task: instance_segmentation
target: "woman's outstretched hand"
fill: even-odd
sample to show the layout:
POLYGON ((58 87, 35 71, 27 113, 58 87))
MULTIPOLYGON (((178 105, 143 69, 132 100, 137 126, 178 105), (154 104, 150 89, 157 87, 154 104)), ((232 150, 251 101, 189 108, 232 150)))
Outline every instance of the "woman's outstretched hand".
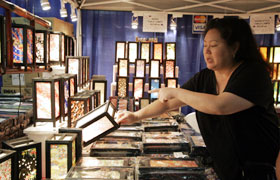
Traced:
POLYGON ((167 102, 169 100, 174 98, 174 93, 177 93, 173 91, 176 89, 174 88, 160 88, 158 89, 154 89, 147 92, 152 93, 158 93, 158 100, 163 103, 167 102))
POLYGON ((135 113, 128 111, 119 111, 117 115, 117 122, 120 124, 125 124, 127 125, 132 124, 138 121, 138 119, 136 115, 135 114, 135 113))

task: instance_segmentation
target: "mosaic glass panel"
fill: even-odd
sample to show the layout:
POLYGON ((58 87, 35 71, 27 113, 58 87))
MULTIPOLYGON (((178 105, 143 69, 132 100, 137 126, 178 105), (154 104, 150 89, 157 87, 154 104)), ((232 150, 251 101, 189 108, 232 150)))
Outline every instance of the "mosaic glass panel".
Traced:
POLYGON ((134 63, 137 58, 137 54, 138 50, 137 52, 138 48, 138 44, 136 43, 129 43, 129 62, 134 63))
POLYGON ((75 92, 75 79, 74 78, 70 78, 70 96, 74 96, 75 92))
POLYGON ((11 167, 11 159, 9 159, 1 163, 0 164, 0 174, 1 180, 3 179, 4 180, 12 180, 11 173, 12 173, 11 170, 12 172, 11 167))
POLYGON ((154 59, 156 59, 160 60, 161 63, 162 61, 163 47, 161 43, 159 44, 154 44, 154 52, 153 50, 154 54, 154 57, 153 55, 154 59))
POLYGON ((36 99, 37 107, 36 105, 37 111, 37 119, 51 119, 52 115, 51 110, 51 83, 47 82, 36 82, 36 99))
POLYGON ((274 54, 274 63, 280 63, 280 47, 275 47, 274 54))
POLYGON ((50 153, 51 157, 50 161, 51 167, 51 178, 54 179, 61 179, 66 177, 67 173, 67 145, 53 144, 51 145, 50 146, 50 153))
POLYGON ((73 127, 74 123, 74 121, 81 117, 85 114, 84 109, 84 105, 85 107, 84 101, 71 101, 71 123, 72 121, 71 127, 73 127))
POLYGON ((143 96, 143 90, 144 84, 143 79, 135 79, 134 82, 134 98, 137 100, 143 96))
POLYGON ((125 58, 125 43, 117 43, 117 51, 116 58, 116 62, 118 62, 118 59, 121 58, 125 58))
POLYGON ((119 70, 119 76, 128 76, 128 61, 126 60, 119 59, 120 63, 119 61, 119 67, 120 65, 119 70))
POLYGON ((23 151, 19 154, 18 164, 19 162, 19 179, 23 179, 34 180, 36 179, 37 171, 37 160, 36 162, 37 157, 37 153, 36 148, 30 148, 32 149, 28 149, 23 151))
POLYGON ((166 47, 167 48, 166 51, 166 59, 169 60, 175 60, 175 50, 176 52, 175 47, 175 43, 168 43, 166 47))
MULTIPOLYGON (((157 79, 152 79, 151 82, 151 87, 150 88, 151 90, 160 88, 160 81, 157 79)), ((158 93, 151 93, 151 98, 158 98, 158 93)))
POLYGON ((127 81, 127 79, 125 78, 119 78, 118 81, 118 88, 117 86, 118 90, 118 96, 121 97, 126 97, 127 95, 127 84, 128 86, 127 81))
POLYGON ((268 60, 267 53, 268 48, 266 47, 260 47, 260 52, 263 57, 263 58, 266 62, 268 60))
POLYGON ((166 61, 166 62, 165 66, 166 65, 165 69, 166 67, 165 77, 168 78, 173 78, 175 73, 174 65, 175 61, 166 61))
POLYGON ((150 56, 150 44, 148 43, 145 43, 141 44, 141 59, 145 59, 147 64, 148 62, 149 64, 150 56))
POLYGON ((105 89, 105 83, 103 83, 95 82, 95 90, 100 90, 100 96, 101 100, 100 103, 102 104, 106 102, 104 102, 105 92, 106 94, 105 89))
POLYGON ((60 116, 60 99, 59 101, 60 97, 59 99, 60 95, 59 87, 59 83, 57 80, 54 84, 55 98, 55 116, 56 118, 60 116))
POLYGON ((69 81, 64 81, 64 113, 65 115, 68 111, 68 101, 70 88, 69 85, 69 81))
POLYGON ((33 62, 33 31, 31 29, 27 29, 27 64, 32 64, 33 62))
POLYGON ((59 36, 61 35, 57 34, 50 34, 50 59, 51 61, 55 61, 59 62, 59 55, 60 51, 59 46, 60 41, 59 38, 60 40, 59 36))
POLYGON ((176 79, 167 79, 167 87, 172 88, 176 88, 177 86, 177 85, 176 81, 177 83, 176 79))
POLYGON ((150 72, 150 77, 159 77, 160 73, 159 70, 160 62, 158 61, 151 61, 150 69, 151 67, 150 72))
POLYGON ((136 75, 134 76, 139 77, 145 77, 145 67, 146 69, 145 65, 145 61, 137 60, 136 63, 136 67, 135 65, 136 71, 136 75))
POLYGON ((35 36, 36 53, 36 63, 44 63, 44 33, 36 33, 35 36))
POLYGON ((24 51, 23 47, 24 49, 23 40, 23 28, 12 28, 12 32, 13 46, 13 63, 24 63, 24 57, 23 53, 24 51))
POLYGON ((77 77, 78 82, 80 78, 79 69, 79 59, 73 59, 69 58, 68 61, 68 73, 72 74, 76 74, 77 76, 77 77))

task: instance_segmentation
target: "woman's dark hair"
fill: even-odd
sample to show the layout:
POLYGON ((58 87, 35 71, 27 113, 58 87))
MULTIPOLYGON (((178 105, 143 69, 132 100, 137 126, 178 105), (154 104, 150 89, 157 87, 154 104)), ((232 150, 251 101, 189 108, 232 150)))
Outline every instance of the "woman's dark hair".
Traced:
POLYGON ((239 62, 242 61, 257 61, 262 63, 267 67, 269 72, 271 70, 269 65, 264 61, 258 49, 258 47, 254 36, 249 25, 245 20, 236 18, 237 17, 228 17, 220 19, 216 18, 215 18, 209 21, 207 25, 205 30, 204 35, 211 29, 216 29, 220 32, 221 36, 227 43, 230 46, 234 45, 234 43, 238 42, 239 44, 239 48, 236 53, 235 57, 235 61, 239 62))

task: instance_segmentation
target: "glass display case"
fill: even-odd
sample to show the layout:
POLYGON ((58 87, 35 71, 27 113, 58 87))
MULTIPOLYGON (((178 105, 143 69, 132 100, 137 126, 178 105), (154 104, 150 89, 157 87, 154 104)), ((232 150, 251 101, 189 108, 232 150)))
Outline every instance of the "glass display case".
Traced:
POLYGON ((155 60, 150 60, 150 64, 149 69, 150 72, 149 73, 151 78, 159 78, 160 76, 160 60, 157 60, 153 59, 155 60))
POLYGON ((138 43, 136 42, 128 42, 128 55, 129 63, 135 63, 135 61, 138 57, 138 43))
POLYGON ((121 58, 122 58, 122 59, 126 57, 126 42, 124 41, 118 41, 116 42, 115 51, 115 63, 118 63, 118 59, 121 58))
POLYGON ((102 104, 106 102, 107 98, 107 80, 91 80, 90 83, 90 89, 95 90, 99 90, 100 92, 100 104, 102 104))
POLYGON ((44 69, 47 69, 48 67, 50 56, 50 32, 45 30, 35 30, 35 61, 36 65, 40 68, 40 67, 44 67, 44 69))
POLYGON ((61 66, 65 64, 65 37, 64 33, 58 32, 50 32, 50 64, 53 65, 61 65, 61 66))
POLYGON ((127 97, 128 95, 128 90, 129 86, 128 88, 129 78, 127 77, 119 77, 121 76, 117 77, 117 87, 116 92, 117 96, 122 97, 127 97))
POLYGON ((10 140, 4 141, 2 143, 4 149, 8 149, 16 151, 16 158, 17 160, 15 164, 16 170, 15 168, 15 173, 14 175, 18 177, 14 179, 34 179, 41 180, 42 176, 41 152, 41 142, 36 142, 30 139, 26 136, 25 136, 23 137, 22 137, 10 140))
POLYGON ((147 64, 149 64, 151 57, 150 53, 151 49, 151 43, 149 42, 141 42, 140 45, 140 59, 145 59, 147 64))
POLYGON ((33 100, 34 124, 36 127, 36 122, 53 122, 53 126, 55 127, 56 126, 56 122, 58 119, 61 123, 61 100, 61 87, 62 87, 60 78, 59 77, 55 77, 43 78, 37 77, 39 78, 34 78, 32 79, 33 85, 33 100))
POLYGON ((0 149, 0 177, 6 180, 11 180, 16 179, 17 175, 16 170, 16 151, 4 149, 0 149))
POLYGON ((77 134, 73 133, 57 133, 59 134, 54 134, 48 138, 47 138, 45 142, 46 144, 46 178, 57 179, 65 179, 66 176, 71 167, 75 165, 76 163, 76 142, 77 134))
POLYGON ((118 76, 129 76, 129 61, 130 60, 126 59, 119 58, 118 61, 118 76))
POLYGON ((161 64, 163 60, 163 43, 157 42, 159 43, 153 43, 153 59, 161 60, 160 61, 161 64))
POLYGON ((166 78, 165 81, 165 86, 171 88, 177 88, 178 86, 178 78, 166 78))
POLYGON ((144 59, 136 59, 135 66, 135 76, 138 77, 145 77, 146 73, 146 60, 144 59))
POLYGON ((76 128, 83 128, 82 132, 83 136, 83 145, 86 146, 115 130, 119 127, 119 124, 115 121, 114 116, 115 118, 115 108, 108 100, 106 103, 89 112, 84 116, 78 119, 75 125, 76 128))
POLYGON ((134 77, 133 80, 133 98, 134 96, 135 100, 139 100, 138 99, 143 97, 144 95, 144 90, 145 80, 144 78, 134 77))
POLYGON ((173 60, 165 60, 164 65, 164 78, 174 78, 175 76, 175 61, 173 60))
POLYGON ((14 66, 19 66, 24 67, 25 71, 29 67, 33 67, 34 65, 34 53, 35 55, 34 46, 35 42, 34 33, 34 28, 30 26, 25 25, 13 24, 12 26, 12 30, 13 50, 13 62, 14 66))
POLYGON ((165 45, 165 59, 168 60, 176 60, 176 43, 174 42, 166 42, 165 45))

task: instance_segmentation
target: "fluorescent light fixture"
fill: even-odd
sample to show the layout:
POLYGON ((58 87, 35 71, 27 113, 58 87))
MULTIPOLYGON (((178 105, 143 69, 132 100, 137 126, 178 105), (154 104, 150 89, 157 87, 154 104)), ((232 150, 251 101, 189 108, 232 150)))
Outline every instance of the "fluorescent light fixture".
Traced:
POLYGON ((42 8, 44 11, 48 10, 52 9, 51 8, 50 4, 48 0, 42 0, 40 1, 41 3, 42 8))
POLYGON ((171 18, 170 29, 174 31, 175 31, 177 27, 177 25, 173 17, 171 18))
POLYGON ((136 17, 132 16, 132 24, 131 22, 132 29, 137 29, 138 27, 138 17, 136 17))
POLYGON ((63 17, 67 17, 67 11, 65 7, 65 3, 64 0, 60 0, 61 2, 60 16, 63 17))
POLYGON ((78 19, 75 11, 75 8, 72 4, 71 6, 71 18, 72 22, 78 21, 76 20, 78 19))

